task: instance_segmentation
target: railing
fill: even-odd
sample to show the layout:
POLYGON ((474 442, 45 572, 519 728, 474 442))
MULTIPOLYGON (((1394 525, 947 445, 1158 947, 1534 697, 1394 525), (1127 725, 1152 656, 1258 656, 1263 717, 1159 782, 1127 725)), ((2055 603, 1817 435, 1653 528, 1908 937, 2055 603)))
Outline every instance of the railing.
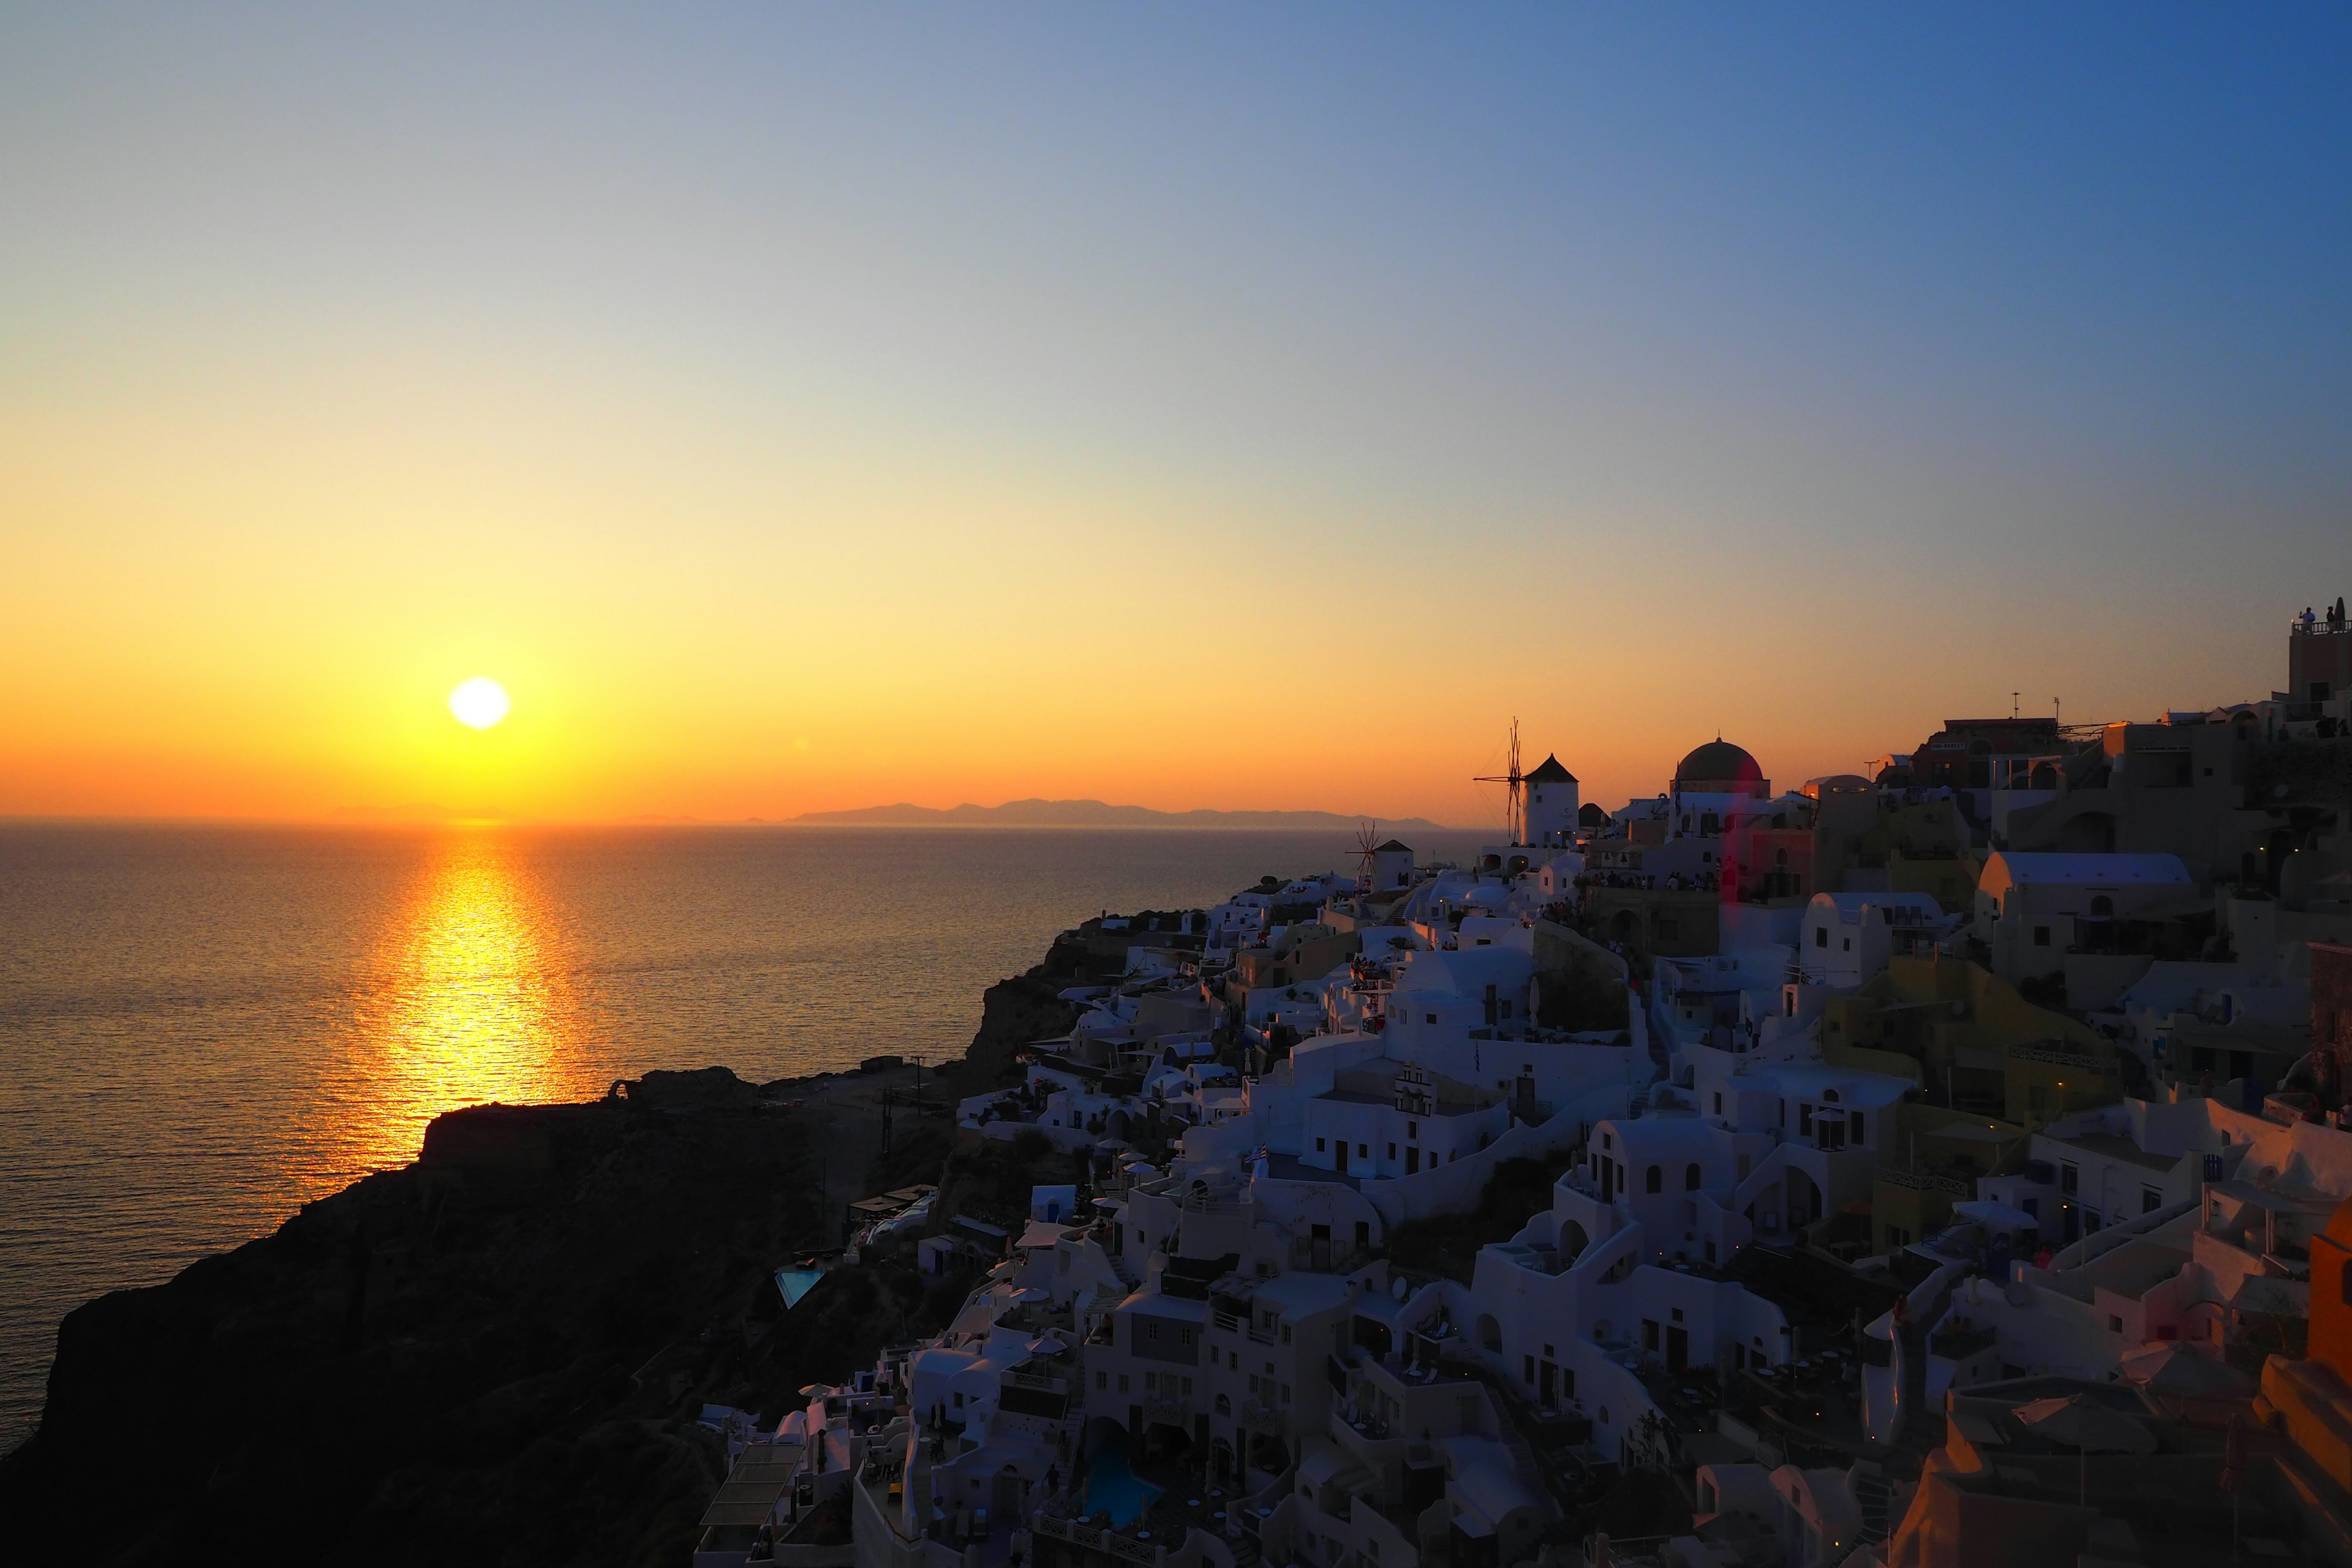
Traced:
POLYGON ((1018 1386, 1055 1392, 1063 1391, 1066 1380, 1054 1375, 1016 1370, 1006 1374, 1010 1382, 1018 1386))
POLYGON ((1244 1402, 1240 1407, 1238 1418, 1242 1425, 1254 1430, 1281 1436, 1286 1426, 1282 1412, 1253 1400, 1244 1402))
POLYGON ((2308 623, 2298 616, 2290 618, 2291 634, 2301 636, 2317 636, 2344 635, 2352 628, 2352 624, 2336 622, 2325 616, 2316 616, 2308 623))
POLYGON ((1156 1565, 1161 1559, 1160 1550, 1151 1543, 1137 1541, 1108 1530, 1041 1514, 1033 1521, 1033 1531, 1086 1550, 1104 1552, 1112 1556, 1144 1565, 1156 1565))
POLYGON ((2016 1046, 2011 1047, 2010 1055, 2017 1059, 2087 1069, 2098 1069, 2102 1065, 2099 1058, 2092 1055, 2041 1046, 2016 1046))
POLYGON ((1249 1205, 1246 1199, 1189 1194, 1181 1198, 1181 1207, 1189 1212, 1213 1215, 1237 1215, 1244 1212, 1249 1205))
POLYGON ((1973 1183, 1919 1169, 1881 1164, 1876 1173, 1876 1178, 1892 1185, 1915 1191, 1934 1192, 1966 1199, 1974 1197, 1973 1183))

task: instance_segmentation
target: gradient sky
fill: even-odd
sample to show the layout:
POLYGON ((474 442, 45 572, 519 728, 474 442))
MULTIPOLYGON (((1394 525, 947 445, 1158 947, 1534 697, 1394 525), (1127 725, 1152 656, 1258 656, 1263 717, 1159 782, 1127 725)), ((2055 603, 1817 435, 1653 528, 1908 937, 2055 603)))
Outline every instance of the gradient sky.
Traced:
POLYGON ((2285 617, 2352 583, 2352 11, 2098 7, 867 8, 30 8, 0 13, 0 815, 770 816, 855 805, 1083 795, 1174 808, 1307 806, 1479 823, 1508 719, 1612 804, 1656 790, 1679 753, 1721 729, 1787 784, 1916 742, 1945 717, 2027 709, 2085 721, 2262 695, 2284 681, 2285 617), (509 686, 514 717, 483 735, 456 726, 443 699, 478 673, 509 686))

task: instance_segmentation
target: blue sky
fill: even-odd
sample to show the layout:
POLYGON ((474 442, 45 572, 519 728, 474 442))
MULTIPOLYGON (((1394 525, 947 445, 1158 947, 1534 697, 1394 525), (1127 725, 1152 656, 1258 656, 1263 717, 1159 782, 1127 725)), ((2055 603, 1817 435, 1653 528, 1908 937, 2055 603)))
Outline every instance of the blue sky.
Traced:
MULTIPOLYGON (((792 802, 835 805, 909 777, 941 795, 1110 793, 1167 805, 1331 805, 1465 816, 1463 753, 1517 711, 1616 793, 1643 790, 1699 730, 1737 729, 1790 783, 2024 691, 2088 719, 2259 694, 2283 679, 2280 621, 2352 578, 2352 21, 2341 8, 2126 7, 867 9, 23 11, 0 26, 0 405, 17 421, 0 480, 30 562, 17 608, 73 602, 121 559, 201 539, 201 562, 271 561, 280 590, 349 593, 360 615, 575 670, 585 657, 544 628, 566 603, 638 616, 675 690, 665 738, 719 758, 749 725, 776 754, 814 734, 792 802), (1361 716, 1120 724, 1092 749, 1051 743, 1087 705, 1026 702, 1044 672, 1129 637, 1266 657, 1266 622, 1339 617, 1370 603, 1414 623, 1373 668, 1399 751, 1356 785, 1361 716), (782 656, 706 632, 761 614, 739 577, 802 603, 833 647, 908 620, 905 648, 850 668, 813 654, 797 709, 762 707, 718 673, 782 656), (410 542, 483 563, 455 586, 383 575, 410 542), (1243 756, 1266 768, 1264 788, 1219 788, 1243 756), (1061 563, 1032 578, 987 564, 997 554, 1061 563)), ((28 766, 129 745, 60 716, 177 679, 162 655, 97 654, 53 613, 13 648, 28 766)), ((611 810, 752 799, 755 746, 733 763, 639 775, 595 763, 611 810)), ((293 746, 284 764, 330 794, 364 782, 293 746)), ((201 690, 232 689, 251 650, 224 654, 201 690)), ((152 620, 164 583, 113 605, 152 620)))

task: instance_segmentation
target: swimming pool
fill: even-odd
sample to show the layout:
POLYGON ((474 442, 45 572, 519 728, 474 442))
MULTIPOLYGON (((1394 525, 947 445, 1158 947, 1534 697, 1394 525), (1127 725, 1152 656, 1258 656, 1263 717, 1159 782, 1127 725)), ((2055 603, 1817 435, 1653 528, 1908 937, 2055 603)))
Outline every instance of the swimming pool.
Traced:
POLYGON ((1113 1432, 1092 1452, 1082 1505, 1089 1517, 1097 1511, 1106 1512, 1114 1525, 1123 1525, 1139 1517, 1162 1490, 1137 1478, 1128 1465, 1123 1434, 1113 1432))

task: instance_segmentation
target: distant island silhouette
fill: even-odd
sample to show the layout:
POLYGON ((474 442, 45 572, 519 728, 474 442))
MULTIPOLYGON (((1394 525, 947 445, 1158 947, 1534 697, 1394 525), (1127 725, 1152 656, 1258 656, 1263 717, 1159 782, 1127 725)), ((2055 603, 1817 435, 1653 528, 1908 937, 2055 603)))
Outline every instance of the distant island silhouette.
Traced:
POLYGON ((1206 809, 1175 812, 1090 800, 1051 800, 1030 798, 988 807, 968 803, 943 809, 902 803, 846 810, 804 813, 789 820, 792 824, 815 826, 1118 826, 1209 829, 1312 829, 1352 830, 1366 821, 1376 821, 1382 834, 1475 832, 1479 829, 1449 827, 1421 818, 1389 819, 1312 810, 1231 811, 1206 809))

